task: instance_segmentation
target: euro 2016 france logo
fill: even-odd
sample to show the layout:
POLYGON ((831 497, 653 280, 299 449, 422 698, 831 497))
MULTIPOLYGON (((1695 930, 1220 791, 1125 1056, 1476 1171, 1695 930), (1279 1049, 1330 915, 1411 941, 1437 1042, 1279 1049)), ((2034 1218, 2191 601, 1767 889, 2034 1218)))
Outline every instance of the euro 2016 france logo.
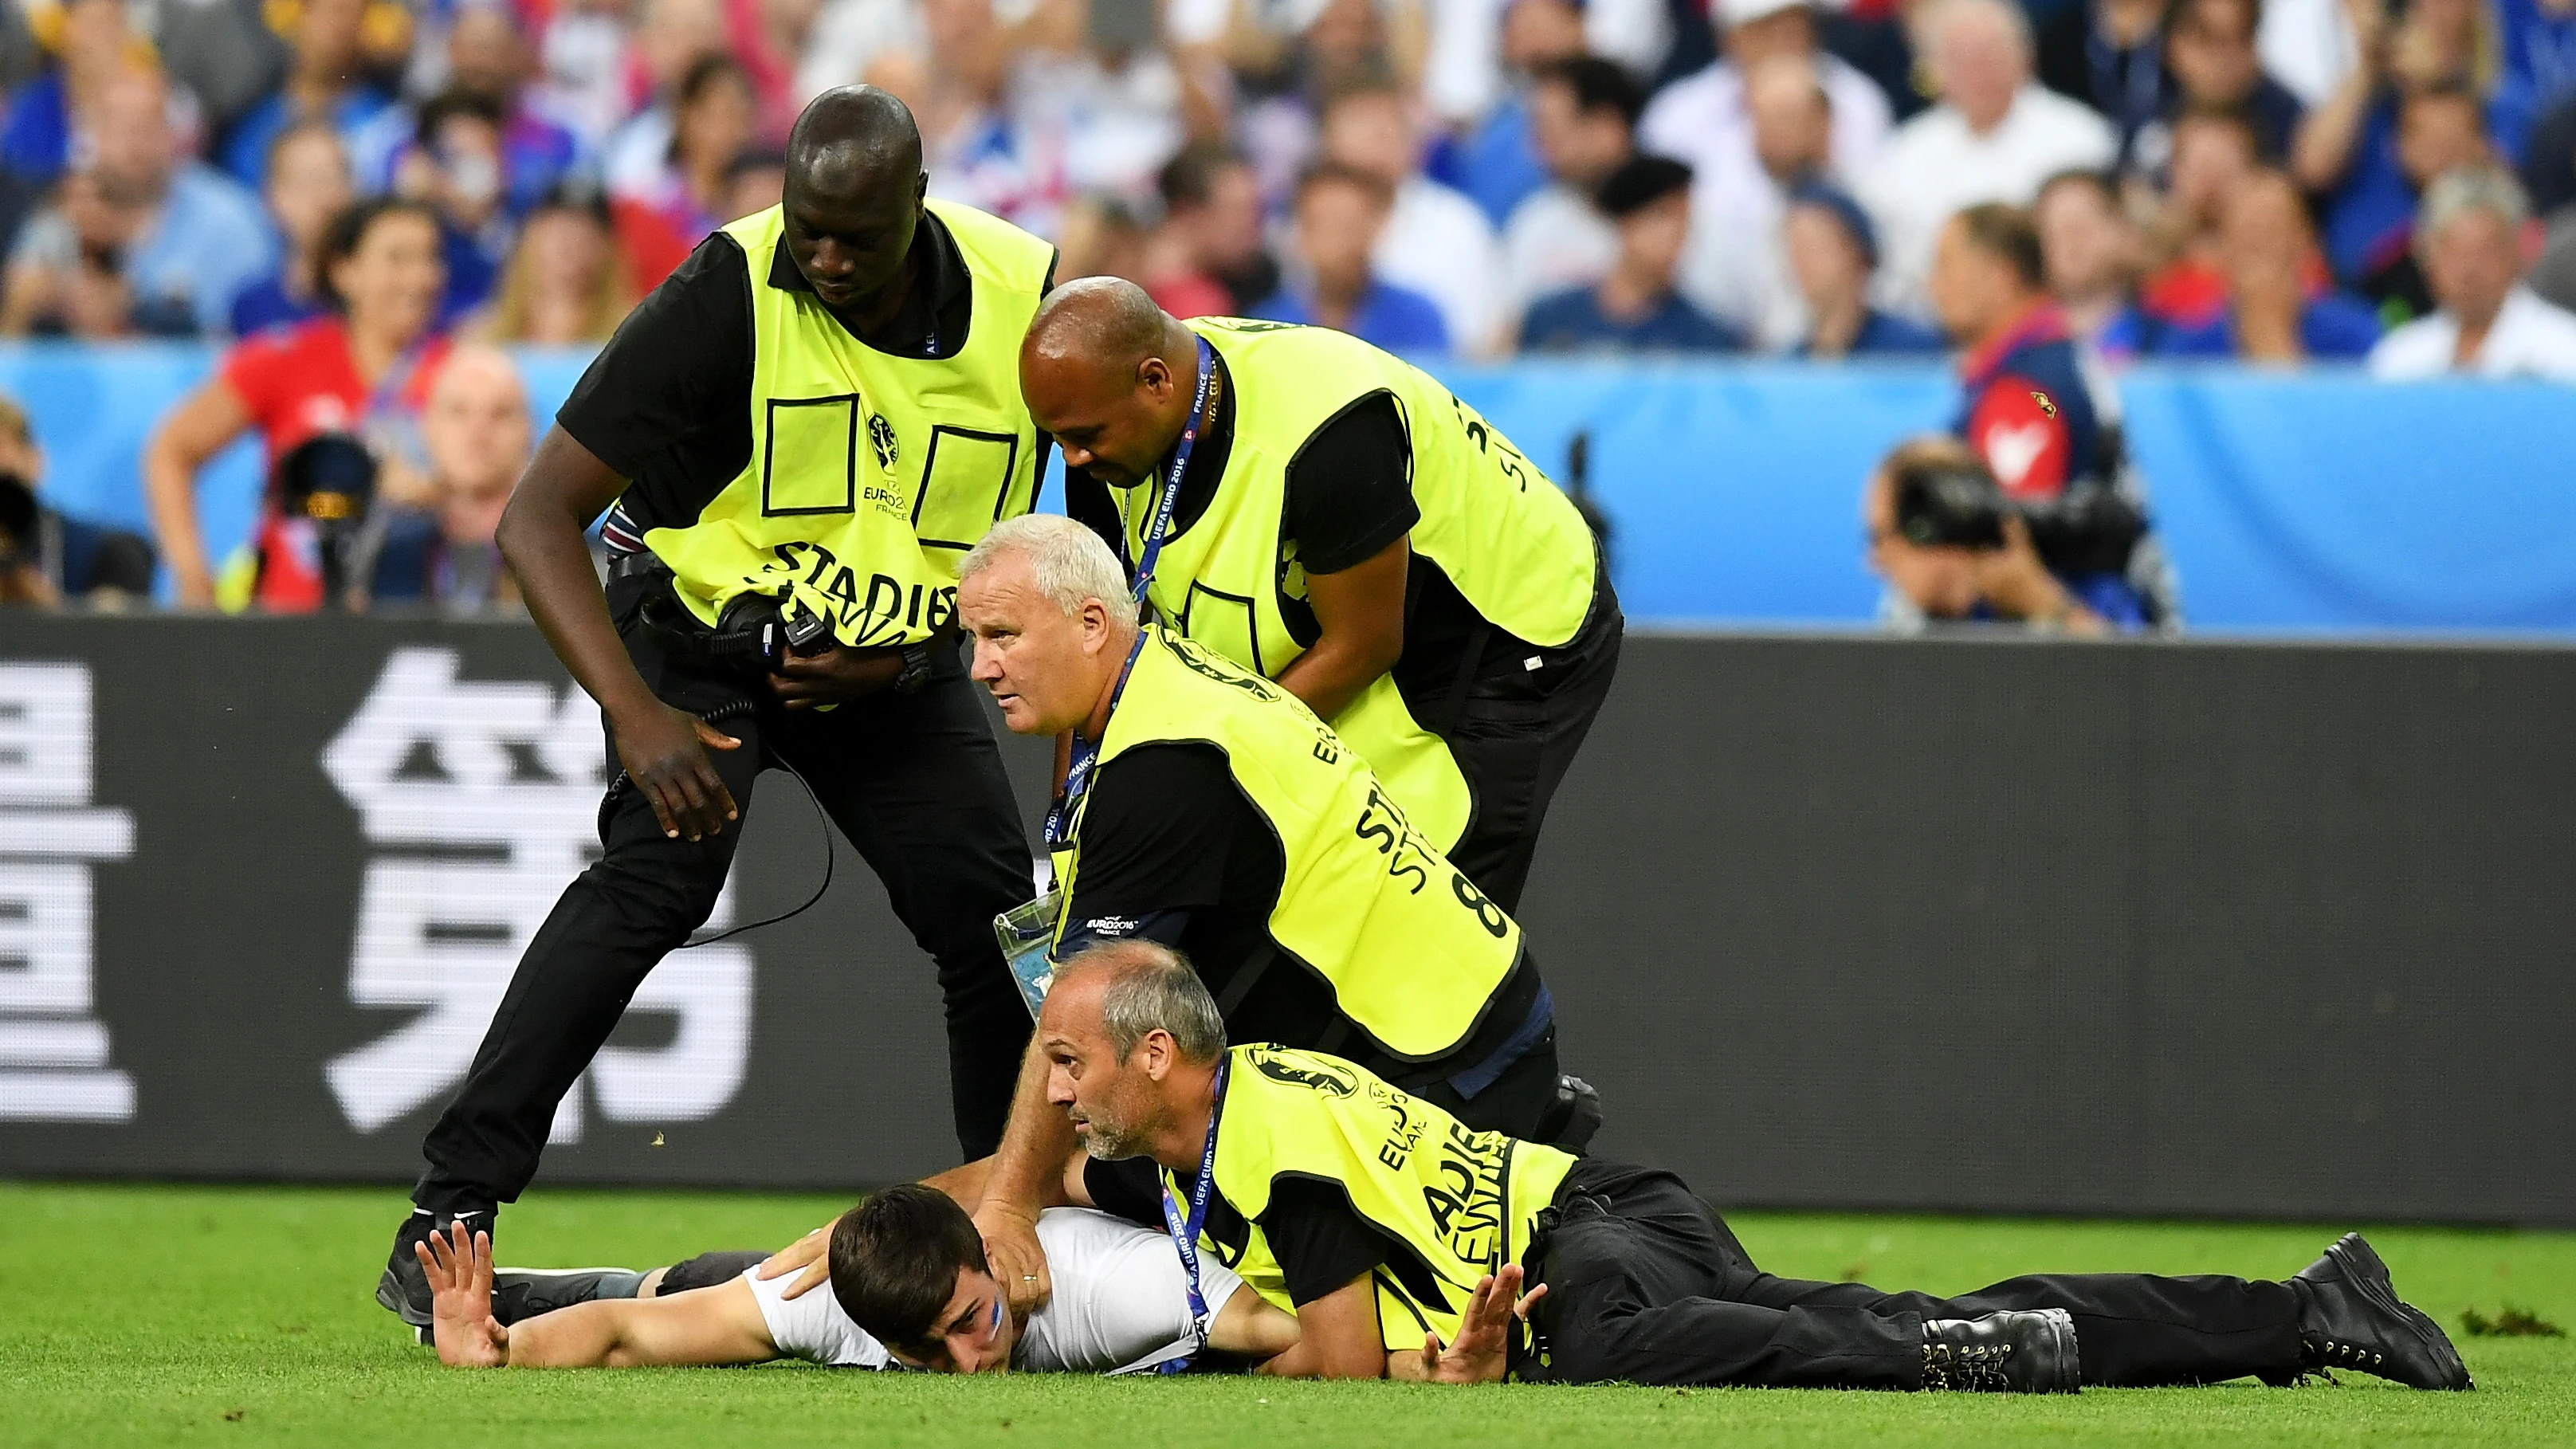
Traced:
POLYGON ((881 469, 891 469, 896 463, 899 453, 896 433, 889 421, 881 414, 871 414, 868 423, 868 434, 881 469))

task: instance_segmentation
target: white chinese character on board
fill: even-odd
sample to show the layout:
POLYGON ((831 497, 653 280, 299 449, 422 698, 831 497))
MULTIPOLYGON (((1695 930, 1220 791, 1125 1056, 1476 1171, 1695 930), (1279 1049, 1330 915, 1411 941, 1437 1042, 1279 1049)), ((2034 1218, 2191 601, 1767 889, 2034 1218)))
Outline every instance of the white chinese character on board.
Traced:
MULTIPOLYGON (((324 771, 361 815, 364 832, 378 851, 368 864, 349 981, 352 1000, 362 1007, 418 1009, 411 1021, 327 1064, 328 1081, 352 1127, 368 1133, 450 1095, 464 1077, 524 951, 567 885, 597 856, 597 817, 605 787, 604 742, 595 706, 579 689, 529 681, 461 682, 453 649, 397 648, 359 710, 323 753, 324 771)), ((578 1141, 589 1096, 610 1122, 696 1121, 720 1112, 740 1085, 748 1056, 753 961, 746 945, 728 942, 672 953, 643 980, 627 1010, 676 1017, 674 1038, 659 1049, 603 1048, 555 1114, 552 1141, 578 1141)), ((730 882, 709 922, 725 925, 732 911, 730 882)))
POLYGON ((112 1066, 108 1031, 93 1015, 94 956, 92 871, 95 863, 127 859, 134 850, 133 820, 126 810, 92 806, 92 689, 89 668, 79 663, 0 664, 0 1121, 125 1122, 136 1113, 133 1078, 112 1066))

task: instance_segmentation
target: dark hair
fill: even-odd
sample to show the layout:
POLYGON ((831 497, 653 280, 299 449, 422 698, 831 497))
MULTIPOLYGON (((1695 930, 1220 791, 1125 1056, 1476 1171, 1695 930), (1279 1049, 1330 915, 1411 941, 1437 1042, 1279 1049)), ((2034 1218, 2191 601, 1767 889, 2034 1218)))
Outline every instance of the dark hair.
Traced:
POLYGON ((2446 77, 2439 80, 2410 88, 2403 93, 2400 104, 2401 117, 2404 111, 2424 102, 2451 102, 2466 106, 2476 118, 2482 135, 2488 130, 2485 106, 2477 90, 2465 80, 2457 77, 2446 77))
POLYGON ((1535 77, 1540 84, 1563 84, 1571 92, 1578 113, 1587 113, 1604 108, 1616 109, 1624 125, 1633 131, 1642 115, 1647 101, 1647 91, 1626 68, 1603 58, 1588 55, 1562 58, 1542 64, 1535 77))
POLYGON ((1693 173, 1688 164, 1658 155, 1637 155, 1624 162, 1601 183, 1593 199, 1601 211, 1614 218, 1625 218, 1676 193, 1688 191, 1693 173))
POLYGON ((728 54, 713 52, 702 56, 692 63, 684 73, 674 95, 673 107, 675 112, 695 104, 721 79, 731 78, 750 90, 749 74, 742 65, 728 54))
POLYGON ((449 120, 463 118, 483 121, 498 130, 506 121, 505 111, 497 99, 483 93, 451 85, 420 105, 414 132, 416 143, 425 150, 435 150, 441 130, 449 120))
POLYGON ((724 173, 726 181, 730 183, 753 171, 776 170, 783 172, 786 168, 787 158, 783 148, 755 145, 737 152, 729 162, 724 173))
POLYGON ((1411 94, 1403 84, 1390 75, 1374 71, 1345 79, 1328 90, 1315 112, 1319 126, 1328 123, 1332 113, 1348 102, 1379 97, 1391 97, 1400 103, 1410 102, 1411 94))
POLYGON ((1227 169, 1248 164, 1242 153, 1223 143, 1201 142, 1186 146, 1161 168, 1157 175, 1157 190, 1166 211, 1207 204, 1213 195, 1217 175, 1227 169))
POLYGON ((2091 191, 2110 209, 2118 211, 2124 207, 2119 179, 2115 173, 2107 169, 2075 168, 2054 173, 2042 182, 2034 197, 2043 197, 2062 185, 2080 186, 2091 191))
POLYGON ((879 1191, 840 1217, 831 1231, 827 1258, 833 1295, 854 1323, 887 1345, 916 1353, 936 1343, 939 1317, 956 1290, 959 1269, 989 1272, 981 1235, 966 1211, 945 1193, 920 1184, 905 1184, 879 1191))
POLYGON ((1984 203, 1961 210, 1955 218, 1967 239, 1980 250, 2007 263, 2025 286, 2036 290, 2044 284, 2044 268, 2041 245, 2030 214, 2024 209, 2002 203, 1984 203))
POLYGON ((2182 108, 2172 121, 2172 128, 2176 135, 2187 125, 2215 126, 2235 131, 2258 160, 2262 154, 2261 133, 2249 111, 2240 105, 2215 102, 2194 102, 2182 108))
POLYGON ((331 275, 338 265, 356 255, 379 222, 394 216, 416 217, 437 231, 441 223, 435 210, 425 202, 392 196, 379 196, 357 202, 334 217, 322 234, 316 260, 316 287, 323 300, 334 312, 346 312, 346 299, 337 293, 331 275))
MULTIPOLYGON (((2164 12, 2161 27, 2162 33, 2169 35, 2178 27, 2184 15, 2205 0, 2169 0, 2164 12)), ((2264 0, 2232 0, 2245 8, 2248 23, 2247 38, 2250 43, 2259 33, 2264 13, 2264 0)))
POLYGON ((1382 207, 1392 205, 1392 192, 1383 179, 1373 174, 1337 162, 1319 162, 1308 167, 1299 174, 1291 204, 1300 204, 1309 192, 1316 187, 1333 184, 1347 184, 1363 191, 1382 207))

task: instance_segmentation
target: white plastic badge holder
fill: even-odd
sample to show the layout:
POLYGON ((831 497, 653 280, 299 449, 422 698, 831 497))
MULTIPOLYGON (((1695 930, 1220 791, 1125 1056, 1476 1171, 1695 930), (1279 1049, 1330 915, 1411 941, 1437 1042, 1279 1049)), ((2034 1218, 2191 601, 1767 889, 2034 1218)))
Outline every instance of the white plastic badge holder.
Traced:
POLYGON ((999 947, 1033 1019, 1039 1014, 1052 979, 1051 948, 1061 907, 1061 893, 1051 886, 1043 895, 994 917, 993 925, 999 947))

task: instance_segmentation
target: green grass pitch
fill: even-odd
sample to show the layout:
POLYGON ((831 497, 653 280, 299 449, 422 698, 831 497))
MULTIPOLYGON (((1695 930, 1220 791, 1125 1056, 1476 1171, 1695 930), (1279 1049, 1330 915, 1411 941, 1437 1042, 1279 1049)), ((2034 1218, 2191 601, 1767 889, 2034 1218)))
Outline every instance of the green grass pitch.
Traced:
MULTIPOLYGON (((2286 1391, 2251 1384, 2043 1399, 1793 1391, 1291 1384, 1241 1378, 1165 1382, 1034 1376, 970 1380, 801 1369, 467 1373, 442 1370, 372 1302, 371 1288, 402 1199, 394 1190, 0 1185, 0 1445, 96 1446, 132 1442, 347 1445, 1006 1445, 1081 1446, 1398 1444, 1409 1446, 1874 1443, 1987 1445, 2576 1444, 2576 1338, 2470 1338, 2458 1333, 2460 1311, 2515 1305, 2576 1327, 2576 1235, 2409 1229, 2372 1232, 2403 1292, 2454 1331, 2480 1386, 2470 1395, 2419 1394, 2362 1377, 2286 1391)), ((1750 1251, 1773 1271, 1956 1292, 2021 1271, 2126 1269, 2284 1276, 2312 1260, 2334 1228, 1747 1214, 1733 1220, 1750 1251)), ((504 1260, 535 1264, 658 1263, 704 1249, 782 1244, 844 1205, 821 1197, 542 1190, 504 1216, 504 1260)))

